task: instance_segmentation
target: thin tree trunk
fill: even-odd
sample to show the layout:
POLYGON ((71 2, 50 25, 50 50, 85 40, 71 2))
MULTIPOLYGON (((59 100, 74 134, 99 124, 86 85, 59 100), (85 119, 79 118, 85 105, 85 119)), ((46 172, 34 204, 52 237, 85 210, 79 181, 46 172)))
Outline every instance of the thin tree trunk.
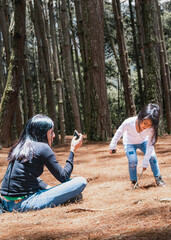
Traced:
POLYGON ((76 14, 77 22, 77 33, 79 40, 79 44, 82 62, 83 70, 83 83, 80 82, 81 99, 83 107, 84 123, 86 130, 89 122, 90 97, 89 99, 88 96, 88 92, 89 92, 87 83, 88 81, 88 75, 86 61, 86 57, 85 48, 86 50, 84 39, 84 32, 83 28, 86 29, 86 22, 83 22, 83 13, 82 8, 84 11, 84 6, 85 2, 78 0, 74 0, 76 14), (87 94, 84 93, 84 89, 86 89, 87 94))
POLYGON ((18 95, 16 109, 16 119, 15 117, 16 121, 16 126, 17 134, 17 138, 19 138, 19 136, 20 136, 23 129, 22 118, 21 102, 21 99, 20 92, 18 95))
MULTIPOLYGON (((146 92, 147 86, 147 75, 146 62, 145 58, 144 41, 144 31, 143 27, 142 18, 141 9, 140 0, 135 0, 136 17, 137 23, 138 36, 139 42, 139 46, 141 58, 141 62, 143 74, 144 88, 144 93, 146 92)), ((144 97, 145 99, 145 96, 144 97)))
POLYGON ((71 48, 69 34, 69 30, 67 14, 67 9, 66 0, 62 0, 61 11, 62 11, 61 15, 61 19, 63 36, 64 51, 65 65, 65 69, 67 77, 69 88, 71 103, 74 119, 74 124, 76 129, 80 132, 81 132, 81 127, 80 116, 79 111, 78 104, 74 88, 74 86, 72 74, 72 65, 71 48))
POLYGON ((28 120, 28 103, 27 98, 26 83, 25 76, 24 74, 22 88, 23 96, 22 101, 23 99, 23 116, 24 124, 25 126, 28 120))
POLYGON ((35 33, 37 42, 38 52, 38 75, 40 87, 40 91, 41 99, 40 98, 41 106, 41 110, 44 114, 45 112, 45 97, 44 80, 43 82, 44 78, 47 74, 45 74, 45 62, 44 60, 42 46, 40 36, 38 24, 36 20, 35 14, 32 6, 32 2, 30 0, 29 5, 30 3, 31 17, 32 21, 34 25, 35 33))
POLYGON ((24 68, 25 81, 26 87, 27 98, 28 110, 28 119, 29 119, 34 116, 34 109, 33 100, 32 89, 31 82, 32 82, 29 70, 28 60, 27 49, 27 45, 25 48, 24 68))
POLYGON ((55 128, 55 132, 56 138, 55 137, 54 142, 55 144, 59 143, 58 125, 57 116, 55 108, 54 93, 53 88, 53 84, 51 71, 50 62, 50 50, 49 52, 47 37, 46 38, 45 24, 42 6, 41 5, 41 1, 39 0, 34 0, 35 9, 36 11, 36 15, 38 23, 40 34, 41 39, 42 41, 43 53, 45 61, 45 65, 47 72, 46 85, 47 104, 49 114, 52 119, 53 119, 55 128))
POLYGON ((161 78, 163 83, 164 91, 164 99, 166 115, 167 123, 167 132, 171 133, 171 97, 169 93, 169 84, 168 84, 170 81, 170 74, 168 66, 168 62, 166 50, 165 45, 164 37, 161 20, 160 12, 160 8, 157 0, 155 0, 156 4, 158 19, 159 23, 158 28, 159 41, 160 55, 161 73, 161 78))
POLYGON ((136 63, 137 73, 138 80, 139 92, 141 107, 145 106, 144 105, 144 97, 143 93, 142 82, 140 68, 139 55, 137 43, 137 39, 134 20, 134 15, 132 7, 132 0, 129 0, 129 7, 130 11, 131 23, 133 39, 133 48, 134 50, 136 63))
POLYGON ((114 40, 111 34, 111 30, 106 18, 105 19, 105 23, 107 31, 108 36, 109 36, 111 48, 114 54, 114 55, 117 65, 119 71, 121 74, 121 70, 119 58, 116 51, 115 46, 114 40))
POLYGON ((1 35, 2 37, 1 33, 0 31, 0 100, 3 94, 4 88, 3 73, 3 72, 2 61, 3 63, 2 58, 2 39, 1 35))
POLYGON ((121 69, 122 72, 121 77, 122 83, 123 81, 124 91, 125 100, 126 110, 127 116, 131 116, 135 115, 135 110, 134 99, 133 99, 131 83, 130 78, 128 66, 127 53, 125 46, 126 46, 124 38, 124 34, 123 29, 121 15, 119 14, 120 10, 120 6, 117 2, 116 0, 112 0, 113 6, 114 15, 115 19, 115 23, 116 27, 118 44, 119 50, 120 60, 122 68, 121 69))
POLYGON ((65 135, 65 122, 64 111, 64 107, 62 91, 62 81, 59 70, 59 66, 57 52, 57 48, 55 38, 55 34, 54 36, 55 30, 54 16, 53 9, 53 0, 49 0, 49 6, 50 24, 50 30, 52 39, 53 55, 53 60, 54 66, 53 64, 54 70, 54 80, 56 84, 57 93, 58 99, 59 113, 60 125, 61 139, 61 143, 64 144, 66 143, 65 135))
POLYGON ((0 27, 2 31, 3 35, 3 40, 5 48, 6 58, 6 63, 8 69, 10 58, 10 52, 9 37, 9 26, 7 21, 6 21, 4 9, 3 2, 4 1, 0 0, 0 27))
POLYGON ((89 29, 88 4, 86 1, 81 0, 81 7, 80 5, 80 1, 76 0, 75 0, 77 17, 78 29, 78 33, 80 44, 80 50, 82 57, 84 73, 85 96, 85 103, 86 101, 85 110, 85 117, 86 128, 87 138, 88 140, 95 139, 96 139, 96 130, 95 132, 96 127, 95 125, 96 119, 93 120, 93 116, 96 112, 95 99, 94 101, 95 95, 94 93, 93 95, 93 84, 92 80, 90 76, 89 65, 89 56, 88 51, 89 47, 88 32, 89 29))

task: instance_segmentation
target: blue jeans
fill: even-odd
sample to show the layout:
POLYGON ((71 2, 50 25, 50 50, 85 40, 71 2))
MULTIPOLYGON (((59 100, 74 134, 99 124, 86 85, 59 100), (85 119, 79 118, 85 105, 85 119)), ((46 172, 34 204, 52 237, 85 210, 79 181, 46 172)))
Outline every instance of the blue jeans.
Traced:
MULTIPOLYGON (((125 152, 127 156, 128 160, 129 169, 130 181, 137 180, 137 168, 138 160, 136 150, 139 149, 145 154, 146 153, 147 141, 144 142, 140 144, 125 144, 124 146, 125 152)), ((153 152, 151 158, 149 160, 151 168, 152 171, 155 178, 159 177, 160 176, 160 172, 159 168, 158 163, 155 152, 153 152)))
POLYGON ((31 210, 36 210, 43 209, 48 207, 52 208, 64 203, 70 199, 76 196, 81 193, 84 189, 86 187, 87 183, 86 179, 82 177, 76 177, 66 182, 46 190, 40 190, 37 192, 23 199, 18 203, 15 203, 15 201, 7 201, 3 199, 2 200, 3 205, 5 211, 11 212, 14 210, 19 212, 23 212, 31 210))

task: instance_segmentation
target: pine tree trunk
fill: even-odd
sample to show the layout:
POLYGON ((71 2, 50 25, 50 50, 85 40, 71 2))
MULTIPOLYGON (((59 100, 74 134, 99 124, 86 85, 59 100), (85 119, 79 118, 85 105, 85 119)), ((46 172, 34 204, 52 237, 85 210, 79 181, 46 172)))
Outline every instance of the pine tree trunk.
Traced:
MULTIPOLYGON (((38 54, 38 75, 40 88, 40 92, 41 100, 40 98, 41 108, 41 112, 45 113, 45 94, 44 83, 44 79, 47 74, 45 74, 46 69, 45 66, 45 62, 44 60, 42 46, 40 36, 39 29, 37 21, 37 17, 36 19, 35 14, 32 4, 31 0, 29 3, 30 5, 31 15, 31 19, 34 25, 35 33, 37 42, 38 54)), ((39 99, 35 102, 39 103, 39 99)), ((37 89, 38 91, 38 88, 37 89)), ((39 110, 39 107, 38 108, 39 110)))
POLYGON ((22 118, 21 102, 21 99, 20 92, 18 95, 16 109, 16 113, 15 111, 16 115, 16 127, 17 133, 17 137, 18 139, 21 134, 23 129, 22 118))
POLYGON ((102 0, 98 1, 92 1, 90 0, 83 3, 86 8, 84 11, 84 17, 87 18, 87 28, 84 28, 84 40, 85 38, 87 48, 85 49, 87 57, 86 60, 88 64, 88 73, 90 77, 89 85, 91 102, 95 104, 91 104, 91 122, 90 128, 92 132, 89 136, 97 140, 108 140, 111 136, 111 131, 110 127, 111 127, 109 108, 108 103, 106 86, 105 69, 104 43, 104 15, 103 2, 102 0))
POLYGON ((72 64, 71 49, 69 33, 68 19, 67 16, 67 9, 66 0, 62 0, 61 11, 63 12, 61 13, 62 19, 61 17, 62 28, 64 49, 64 53, 65 65, 66 76, 68 81, 70 96, 72 109, 73 113, 74 121, 75 128, 80 132, 81 132, 81 127, 80 116, 79 111, 78 104, 75 92, 73 79, 72 74, 72 64))
POLYGON ((59 27, 58 26, 59 34, 59 44, 57 50, 58 48, 58 60, 60 64, 59 66, 60 74, 63 80, 63 93, 62 93, 64 97, 63 96, 64 106, 64 112, 66 128, 67 132, 65 133, 69 134, 73 134, 74 128, 75 128, 74 125, 73 113, 71 105, 69 90, 69 87, 68 87, 66 74, 64 60, 64 46, 62 40, 63 39, 62 34, 61 13, 60 4, 58 1, 58 6, 56 3, 56 10, 58 14, 57 17, 57 19, 59 27))
POLYGON ((140 68, 141 68, 140 66, 139 55, 137 43, 137 39, 136 32, 135 28, 134 15, 132 7, 132 0, 129 0, 129 7, 130 11, 131 23, 133 39, 133 46, 135 57, 136 62, 137 74, 138 80, 139 92, 141 107, 145 106, 144 105, 144 97, 142 83, 140 68))
POLYGON ((18 94, 21 81, 22 74, 22 70, 24 55, 25 32, 25 1, 23 0, 24 1, 15 0, 14 2, 15 6, 15 10, 14 14, 15 22, 14 34, 13 45, 13 52, 11 56, 9 69, 7 82, 0 106, 0 140, 1 144, 5 146, 9 146, 10 144, 10 132, 14 114, 17 102, 18 94))
POLYGON ((32 82, 29 70, 28 59, 27 50, 27 46, 25 46, 25 49, 24 68, 25 81, 26 89, 27 102, 28 106, 28 119, 29 119, 34 116, 34 111, 33 98, 32 91, 31 80, 32 82))
POLYGON ((50 29, 52 41, 53 52, 53 56, 54 80, 56 84, 56 85, 58 100, 59 113, 60 125, 61 139, 61 143, 64 144, 66 143, 65 135, 65 124, 64 107, 62 91, 62 81, 59 70, 59 66, 58 59, 56 42, 54 32, 55 34, 54 12, 53 14, 53 0, 50 0, 49 3, 48 7, 49 7, 50 25, 50 29))
POLYGON ((112 51, 113 51, 114 55, 117 65, 119 73, 121 74, 121 68, 120 64, 119 57, 117 54, 117 52, 115 48, 115 45, 114 40, 111 34, 111 30, 106 18, 105 19, 105 23, 108 35, 110 39, 110 43, 112 51))
POLYGON ((159 47, 158 20, 156 16, 157 15, 156 10, 155 0, 150 0, 152 1, 145 0, 143 1, 141 0, 142 16, 144 32, 144 41, 145 57, 147 73, 147 88, 145 94, 146 99, 146 103, 153 102, 158 103, 161 109, 161 117, 160 134, 163 133, 164 129, 163 118, 163 102, 161 84, 161 79, 160 68, 161 70, 159 55, 159 47))
POLYGON ((88 67, 86 59, 86 51, 85 53, 86 47, 86 43, 84 37, 87 30, 86 31, 87 27, 86 9, 86 5, 85 1, 75 0, 74 1, 76 13, 77 23, 77 33, 79 40, 81 57, 82 61, 83 71, 83 85, 81 91, 81 98, 83 103, 84 126, 85 125, 87 136, 88 139, 90 139, 90 135, 89 124, 91 120, 90 117, 91 113, 90 112, 90 91, 88 71, 88 67), (84 94, 84 90, 85 88, 85 92, 84 94))
POLYGON ((126 47, 126 43, 125 43, 123 27, 122 20, 120 13, 120 6, 118 1, 114 0, 112 0, 116 28, 117 36, 119 51, 121 66, 122 66, 121 69, 122 73, 121 74, 121 79, 123 83, 124 89, 124 93, 126 109, 127 116, 132 116, 135 114, 135 110, 134 99, 133 99, 131 83, 130 78, 128 64, 128 59, 126 47))
POLYGON ((89 51, 90 53, 89 46, 89 38, 88 40, 89 32, 88 34, 90 22, 89 21, 88 13, 89 11, 88 6, 88 2, 86 1, 81 1, 81 7, 79 1, 75 0, 76 6, 78 29, 78 34, 80 42, 80 49, 82 57, 84 73, 85 96, 85 109, 86 117, 85 121, 86 125, 87 140, 96 139, 96 118, 95 113, 97 112, 95 102, 95 94, 93 94, 93 84, 92 80, 90 76, 89 61, 89 51))
MULTIPOLYGON (((75 63, 77 71, 79 83, 79 84, 78 88, 76 83, 76 90, 78 94, 77 98, 79 103, 80 108, 80 112, 82 113, 81 117, 82 115, 81 120, 83 117, 83 121, 81 121, 82 128, 83 128, 84 124, 82 124, 82 122, 84 122, 85 115, 84 114, 84 107, 85 103, 84 98, 84 89, 83 80, 81 74, 80 63, 78 53, 78 43, 76 41, 76 31, 74 29, 73 19, 72 12, 70 4, 70 1, 68 0, 69 11, 70 21, 71 30, 72 34, 73 50, 73 54, 75 57, 75 63)), ((77 84, 77 81, 76 82, 77 84)))
POLYGON ((158 28, 159 34, 158 32, 159 38, 159 44, 160 56, 161 74, 161 79, 163 83, 164 92, 163 97, 164 95, 164 102, 166 114, 167 124, 167 132, 171 133, 171 100, 170 91, 169 93, 170 88, 168 83, 170 82, 170 74, 168 66, 167 52, 166 52, 164 36, 162 26, 160 12, 160 7, 158 3, 158 0, 155 0, 156 3, 157 13, 159 24, 158 28))
MULTIPOLYGON (((141 58, 141 63, 143 74, 144 89, 144 93, 146 92, 147 86, 147 75, 146 62, 145 58, 144 41, 144 31, 143 27, 142 18, 141 9, 140 0, 135 0, 136 17, 137 23, 138 36, 139 42, 139 46, 141 58)), ((145 99, 145 96, 144 97, 145 99)))
POLYGON ((3 70, 1 62, 2 64, 2 44, 1 31, 0 34, 0 100, 3 94, 4 88, 3 74, 3 70))
POLYGON ((9 26, 7 21, 5 17, 4 6, 3 2, 4 1, 0 0, 0 27, 2 31, 3 35, 3 40, 5 48, 6 58, 6 63, 8 69, 10 58, 10 52, 9 37, 9 26))
POLYGON ((54 93, 53 89, 53 85, 50 62, 50 52, 46 35, 45 26, 45 20, 42 7, 41 5, 41 1, 39 0, 34 0, 35 10, 36 10, 36 14, 35 16, 38 22, 39 32, 40 30, 40 36, 42 43, 43 54, 45 61, 45 66, 47 77, 45 77, 46 81, 46 89, 47 105, 48 111, 50 116, 54 122, 55 129, 54 130, 56 136, 54 140, 54 144, 56 144, 59 142, 58 125, 57 116, 55 106, 54 93))

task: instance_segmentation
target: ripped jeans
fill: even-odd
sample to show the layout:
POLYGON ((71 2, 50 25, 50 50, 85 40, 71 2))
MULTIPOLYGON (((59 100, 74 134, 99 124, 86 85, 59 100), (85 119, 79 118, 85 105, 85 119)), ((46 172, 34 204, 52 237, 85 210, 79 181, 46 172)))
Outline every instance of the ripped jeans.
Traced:
MULTIPOLYGON (((144 142, 140 144, 125 144, 124 147, 125 152, 128 159, 129 169, 130 180, 133 181, 133 180, 137 180, 137 168, 138 160, 136 150, 139 149, 145 154, 146 153, 147 141, 144 142)), ((158 163, 155 152, 153 152, 151 158, 149 160, 151 168, 152 171, 155 178, 159 177, 160 176, 160 172, 159 168, 158 163)))

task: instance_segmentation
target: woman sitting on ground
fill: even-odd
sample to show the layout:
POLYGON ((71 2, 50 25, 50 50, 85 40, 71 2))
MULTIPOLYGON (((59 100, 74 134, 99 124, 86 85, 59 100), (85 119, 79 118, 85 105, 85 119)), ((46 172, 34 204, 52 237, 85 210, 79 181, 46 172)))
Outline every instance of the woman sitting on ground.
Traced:
POLYGON ((56 159, 55 155, 51 148, 52 143, 55 136, 54 131, 54 126, 53 122, 49 117, 38 114, 28 121, 17 144, 12 147, 7 159, 9 164, 1 186, 1 205, 5 211, 12 212, 13 210, 21 212, 38 209, 43 209, 47 207, 54 207, 64 203, 73 198, 81 194, 87 183, 85 178, 81 177, 70 178, 73 168, 74 153, 82 144, 83 137, 80 133, 78 141, 74 136, 71 142, 71 146, 69 156, 63 169, 56 159), (63 184, 51 187, 42 181, 39 177, 43 172, 44 166, 46 166, 53 176, 63 184))

